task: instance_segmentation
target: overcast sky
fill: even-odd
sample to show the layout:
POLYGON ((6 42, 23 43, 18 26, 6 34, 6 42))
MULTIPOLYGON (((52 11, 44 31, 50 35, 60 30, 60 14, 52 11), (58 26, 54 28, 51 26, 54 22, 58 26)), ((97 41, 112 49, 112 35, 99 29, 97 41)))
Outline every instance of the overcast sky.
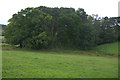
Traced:
POLYGON ((16 13, 22 9, 24 9, 28 7, 36 7, 40 6, 55 7, 71 7, 76 9, 77 10, 78 8, 82 8, 86 10, 84 11, 88 12, 86 13, 90 15, 94 14, 98 14, 101 17, 106 17, 104 16, 113 17, 117 17, 118 15, 118 3, 120 0, 1 0, 0 3, 0 24, 7 24, 8 19, 11 18, 14 13, 16 13))

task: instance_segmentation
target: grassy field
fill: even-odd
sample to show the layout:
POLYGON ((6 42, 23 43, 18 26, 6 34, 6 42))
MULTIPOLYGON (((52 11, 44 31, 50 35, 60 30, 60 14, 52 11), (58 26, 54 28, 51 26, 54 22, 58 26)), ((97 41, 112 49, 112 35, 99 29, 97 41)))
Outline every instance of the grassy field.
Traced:
POLYGON ((2 73, 3 78, 117 78, 118 76, 118 60, 117 56, 116 56, 110 55, 112 54, 114 54, 116 55, 118 51, 116 51, 117 49, 115 48, 118 48, 117 43, 113 43, 109 44, 101 45, 95 48, 94 50, 90 51, 69 50, 32 50, 11 48, 12 46, 4 44, 2 53, 3 69, 3 75, 2 73), (109 56, 106 56, 107 53, 108 54, 110 54, 109 56), (105 55, 97 55, 100 54, 100 53, 105 55), (6 47, 7 46, 9 47, 6 47))
POLYGON ((76 54, 62 53, 56 52, 32 51, 23 50, 25 51, 18 51, 20 50, 15 51, 9 50, 11 51, 5 51, 4 49, 2 56, 3 54, 3 75, 2 73, 3 78, 105 78, 110 77, 108 78, 113 78, 117 77, 118 73, 118 61, 116 57, 111 57, 93 56, 76 54))

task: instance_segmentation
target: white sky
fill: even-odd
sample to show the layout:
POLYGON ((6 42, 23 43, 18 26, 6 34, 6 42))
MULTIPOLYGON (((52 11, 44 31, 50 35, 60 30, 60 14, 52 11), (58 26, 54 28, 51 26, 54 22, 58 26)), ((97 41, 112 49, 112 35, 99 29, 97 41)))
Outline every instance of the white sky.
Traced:
POLYGON ((87 14, 91 15, 93 14, 97 14, 101 17, 106 17, 104 16, 113 17, 117 17, 118 15, 118 3, 120 0, 1 0, 0 3, 0 24, 7 24, 8 19, 11 18, 14 13, 16 13, 22 9, 24 9, 28 7, 36 7, 40 6, 55 7, 72 7, 76 9, 77 10, 79 8, 83 8, 87 13, 87 14))

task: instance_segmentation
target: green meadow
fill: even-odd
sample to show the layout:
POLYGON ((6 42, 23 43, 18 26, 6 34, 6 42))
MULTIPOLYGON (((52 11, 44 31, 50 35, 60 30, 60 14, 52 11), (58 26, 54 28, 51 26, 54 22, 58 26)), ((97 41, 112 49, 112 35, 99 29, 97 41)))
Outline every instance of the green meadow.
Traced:
POLYGON ((31 50, 25 49, 9 48, 4 46, 3 48, 2 55, 3 69, 3 75, 2 73, 3 78, 109 78, 117 78, 118 76, 118 57, 110 54, 117 54, 116 48, 119 48, 115 45, 117 45, 117 43, 110 43, 112 44, 107 44, 101 45, 97 47, 93 51, 89 51, 71 50, 31 50), (100 53, 103 52, 101 56, 96 53, 100 53))
MULTIPOLYGON (((118 47, 118 44, 120 44, 120 17, 113 17, 109 15, 109 17, 107 17, 107 15, 104 17, 97 14, 92 13, 92 15, 87 13, 85 9, 78 6, 78 9, 72 6, 66 7, 61 6, 51 7, 53 6, 46 7, 49 5, 43 6, 41 5, 37 7, 38 4, 33 7, 27 6, 23 8, 17 12, 14 12, 14 14, 10 14, 12 18, 6 18, 7 23, 5 24, 0 24, 0 32, 3 34, 0 34, 0 49, 2 45, 2 78, 12 78, 10 79, 17 78, 30 78, 70 78, 79 78, 118 78, 118 58, 120 55, 118 47)), ((92 8, 88 8, 87 10, 92 10, 92 8)), ((106 11, 102 11, 103 14, 106 11)))

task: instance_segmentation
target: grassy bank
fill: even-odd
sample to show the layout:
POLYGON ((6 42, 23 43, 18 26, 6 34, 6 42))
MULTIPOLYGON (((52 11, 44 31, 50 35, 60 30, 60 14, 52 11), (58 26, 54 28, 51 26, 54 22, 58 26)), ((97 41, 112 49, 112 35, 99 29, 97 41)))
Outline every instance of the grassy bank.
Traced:
MULTIPOLYGON (((99 54, 103 54, 112 55, 118 55, 119 50, 118 47, 119 49, 118 44, 120 44, 120 42, 113 42, 115 43, 110 43, 101 45, 96 47, 94 50, 95 51, 99 52, 99 54)), ((119 53, 119 55, 120 55, 120 54, 119 53)))

